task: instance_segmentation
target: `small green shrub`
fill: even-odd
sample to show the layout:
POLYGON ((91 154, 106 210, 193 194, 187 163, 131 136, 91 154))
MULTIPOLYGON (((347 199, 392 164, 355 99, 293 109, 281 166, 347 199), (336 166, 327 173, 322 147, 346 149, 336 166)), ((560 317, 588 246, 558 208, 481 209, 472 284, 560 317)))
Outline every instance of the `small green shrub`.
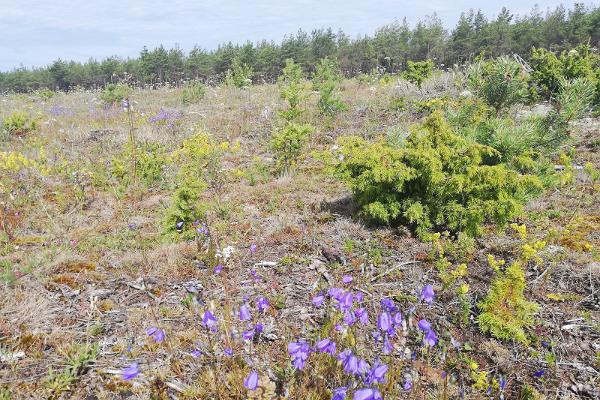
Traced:
MULTIPOLYGON (((538 308, 537 304, 527 301, 524 295, 526 283, 523 269, 531 259, 538 259, 537 252, 546 246, 544 242, 536 242, 524 245, 520 257, 503 270, 504 261, 495 259, 492 255, 487 256, 490 266, 494 269, 496 276, 485 299, 478 304, 481 314, 476 318, 480 328, 484 333, 490 333, 495 337, 502 340, 511 340, 528 345, 529 341, 525 329, 533 325, 535 312, 538 308)), ((525 227, 517 227, 522 233, 522 238, 525 238, 525 227)))
POLYGON ((29 113, 25 112, 14 112, 2 121, 2 130, 4 134, 9 136, 14 135, 23 135, 31 133, 36 131, 38 127, 38 120, 32 117, 29 113))
POLYGON ((420 88, 425 80, 432 76, 433 72, 433 62, 430 60, 423 61, 419 61, 415 62, 411 61, 408 61, 406 70, 403 74, 404 79, 408 80, 416 85, 420 88))
POLYGON ((508 108, 524 100, 528 93, 528 77, 520 64, 505 56, 493 60, 487 61, 479 61, 470 66, 467 72, 467 85, 472 90, 490 106, 494 109, 497 115, 503 110, 508 108))
POLYGON ((181 92, 181 100, 184 105, 196 104, 200 102, 204 97, 206 92, 206 88, 201 82, 197 81, 193 81, 184 86, 181 92))
POLYGON ((297 161, 300 156, 305 145, 314 129, 309 125, 301 125, 291 122, 280 129, 277 129, 272 135, 270 143, 270 148, 275 154, 278 170, 288 172, 295 166, 297 161))
POLYGON ((497 158, 497 151, 489 147, 471 142, 453 133, 440 112, 436 110, 425 122, 422 127, 407 138, 404 147, 396 148, 383 141, 369 143, 359 137, 345 137, 340 139, 341 154, 333 162, 334 173, 353 190, 354 197, 364 215, 378 222, 389 223, 405 222, 413 225, 419 237, 426 239, 433 229, 447 229, 473 236, 481 235, 483 222, 489 221, 502 225, 521 213, 524 201, 531 195, 542 190, 541 180, 533 176, 520 174, 503 164, 486 162, 497 158))
POLYGON ((106 104, 114 105, 120 103, 131 95, 132 89, 128 85, 124 84, 109 84, 101 91, 100 96, 100 100, 106 104))
POLYGON ((565 122, 567 122, 581 118, 591 109, 595 94, 595 88, 593 82, 586 78, 578 78, 571 80, 562 79, 558 82, 560 87, 558 92, 557 99, 558 110, 565 122))
POLYGON ((173 239, 177 238, 190 239, 195 238, 195 230, 192 223, 197 220, 204 220, 206 212, 210 209, 211 204, 207 202, 201 202, 200 197, 206 189, 212 189, 214 201, 218 206, 226 178, 225 171, 222 171, 221 164, 223 156, 230 148, 229 142, 217 143, 208 133, 199 133, 184 141, 181 147, 171 155, 171 160, 178 168, 176 179, 176 189, 172 196, 170 205, 165 214, 163 221, 163 230, 165 235, 173 239), (178 223, 182 223, 182 228, 178 227, 178 223))
POLYGON ((54 97, 55 93, 55 92, 47 88, 43 88, 36 91, 35 93, 38 97, 44 101, 47 101, 53 97, 54 97))
POLYGON ((347 109, 347 105, 338 97, 338 86, 342 79, 336 59, 324 58, 317 65, 315 74, 313 78, 313 89, 319 92, 319 99, 317 105, 319 112, 323 115, 331 117, 335 115, 339 112, 347 109))
POLYGON ((231 69, 227 71, 225 79, 225 84, 228 86, 233 86, 239 88, 243 88, 248 87, 252 85, 252 78, 254 74, 252 67, 246 64, 241 62, 238 58, 235 58, 232 63, 231 69))
POLYGON ((533 48, 530 61, 532 69, 531 78, 532 91, 543 98, 550 100, 555 98, 558 94, 562 87, 562 82, 580 79, 588 81, 590 85, 594 87, 594 93, 592 103, 596 105, 600 104, 600 54, 587 44, 582 44, 571 50, 562 52, 559 56, 554 52, 541 48, 533 48))
MULTIPOLYGON (((137 168, 137 178, 140 183, 147 187, 154 186, 162 180, 164 169, 167 163, 167 156, 166 151, 162 145, 155 143, 147 143, 137 146, 136 152, 137 168)), ((112 159, 111 164, 111 174, 118 179, 120 183, 126 187, 133 183, 132 167, 133 151, 131 144, 128 144, 126 149, 112 159)))
POLYGON ((406 102, 404 97, 400 96, 392 96, 389 102, 388 109, 392 112, 401 112, 405 110, 406 108, 406 102))
POLYGON ((287 121, 295 121, 304 111, 300 106, 303 101, 308 97, 307 90, 307 85, 304 78, 301 66, 290 59, 286 60, 286 65, 281 76, 279 77, 278 82, 281 98, 287 101, 289 105, 288 109, 280 112, 281 117, 287 121))

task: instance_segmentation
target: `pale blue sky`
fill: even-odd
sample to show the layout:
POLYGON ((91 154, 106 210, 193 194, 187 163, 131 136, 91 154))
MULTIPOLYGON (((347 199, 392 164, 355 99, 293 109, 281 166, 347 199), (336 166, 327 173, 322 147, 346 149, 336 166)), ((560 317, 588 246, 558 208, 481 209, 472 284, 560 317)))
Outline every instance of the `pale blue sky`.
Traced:
POLYGON ((400 0, 173 0, 169 1, 149 0, 55 0, 51 1, 29 0, 0 0, 0 70, 7 70, 17 66, 43 66, 58 58, 69 60, 85 61, 91 57, 99 59, 112 55, 136 57, 144 45, 152 48, 161 44, 170 47, 177 43, 187 52, 195 43, 210 50, 220 43, 231 41, 237 43, 267 39, 279 42, 285 34, 296 32, 300 28, 309 32, 313 29, 323 27, 340 28, 353 37, 362 34, 372 34, 378 27, 404 17, 413 24, 426 15, 436 12, 447 26, 453 27, 462 11, 480 8, 489 16, 495 16, 504 5, 515 14, 527 14, 536 2, 542 11, 562 4, 570 8, 574 2, 513 0, 474 1, 470 0, 447 1, 441 0, 410 1, 400 0))

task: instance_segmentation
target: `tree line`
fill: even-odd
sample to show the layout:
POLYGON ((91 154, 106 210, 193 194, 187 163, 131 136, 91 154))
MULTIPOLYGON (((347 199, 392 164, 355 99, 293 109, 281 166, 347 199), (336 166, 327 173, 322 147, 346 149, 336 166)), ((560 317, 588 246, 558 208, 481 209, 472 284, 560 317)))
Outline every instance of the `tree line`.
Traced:
POLYGON ((209 51, 197 46, 186 53, 178 46, 168 49, 161 45, 151 50, 144 48, 138 57, 125 59, 115 56, 99 61, 91 59, 84 63, 72 61, 56 60, 49 66, 31 69, 22 67, 6 72, 0 72, 0 91, 26 92, 43 88, 66 91, 76 88, 98 88, 110 83, 127 82, 133 85, 158 85, 168 83, 176 85, 189 80, 201 80, 208 83, 220 82, 235 60, 252 68, 254 83, 275 81, 285 64, 286 59, 292 59, 308 72, 313 72, 320 59, 327 57, 336 58, 343 73, 348 76, 375 71, 393 73, 404 70, 409 60, 413 61, 431 59, 439 69, 467 62, 477 56, 494 57, 505 54, 517 53, 527 60, 533 47, 541 47, 557 52, 571 48, 581 43, 587 43, 596 48, 600 45, 600 8, 579 3, 568 9, 562 6, 543 12, 536 6, 525 16, 514 15, 504 7, 495 18, 489 19, 480 10, 464 12, 453 29, 447 30, 436 15, 427 17, 411 27, 406 20, 393 22, 378 29, 374 34, 351 38, 341 30, 336 32, 331 29, 318 29, 308 33, 301 30, 285 37, 280 43, 264 40, 257 43, 234 44, 230 42, 209 51))

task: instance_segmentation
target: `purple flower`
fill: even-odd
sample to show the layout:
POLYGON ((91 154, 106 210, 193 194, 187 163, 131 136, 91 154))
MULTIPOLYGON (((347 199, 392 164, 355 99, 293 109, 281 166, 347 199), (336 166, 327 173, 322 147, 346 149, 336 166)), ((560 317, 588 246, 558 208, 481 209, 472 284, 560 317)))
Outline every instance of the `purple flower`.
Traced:
POLYGON ((139 363, 135 362, 128 367, 123 369, 122 373, 123 379, 127 381, 132 379, 138 376, 140 372, 138 368, 138 364, 139 363))
POLYGON ((363 308, 359 308, 354 311, 355 315, 363 325, 367 325, 369 322, 368 312, 363 308))
POLYGON ((201 356, 201 354, 202 354, 200 350, 196 349, 191 352, 190 353, 191 356, 195 358, 197 358, 201 356))
POLYGON ((315 295, 312 299, 312 303, 317 307, 320 307, 323 303, 326 297, 320 294, 316 296, 315 295))
POLYGON ((254 370, 249 373, 249 374, 244 380, 244 385, 247 389, 252 390, 256 390, 258 386, 258 373, 254 370))
POLYGON ((336 354, 336 343, 329 339, 330 338, 325 338, 318 342, 317 341, 316 347, 318 351, 323 353, 327 353, 333 356, 336 354))
POLYGON ((379 364, 375 366, 368 372, 365 383, 368 385, 372 385, 374 383, 384 383, 386 374, 388 370, 388 366, 385 364, 379 364))
POLYGON ((401 325, 403 320, 401 312, 396 312, 398 313, 395 313, 393 318, 393 322, 395 326, 401 325))
POLYGON ((381 304, 385 310, 386 310, 391 313, 398 311, 398 309, 393 301, 394 300, 392 300, 388 298, 385 298, 381 300, 381 304))
POLYGON ((229 357, 233 356, 233 350, 230 348, 226 348, 223 350, 225 355, 229 357))
POLYGON ((361 358, 358 362, 358 372, 361 376, 362 375, 366 374, 369 370, 370 366, 366 360, 362 359, 361 358))
POLYGON ((153 338, 153 339, 156 343, 160 343, 164 341, 165 337, 165 333, 163 330, 156 327, 151 327, 146 330, 146 334, 151 337, 153 338))
POLYGON ((292 342, 288 344, 288 352, 292 358, 292 362, 293 366, 297 369, 302 370, 309 355, 310 349, 309 345, 306 342, 300 341, 298 342, 292 342))
POLYGON ((246 321, 251 319, 252 318, 248 307, 246 304, 243 304, 240 308, 239 313, 239 317, 240 321, 246 321))
POLYGON ((202 322, 202 324, 204 327, 213 331, 216 331, 217 327, 217 320, 213 313, 208 310, 207 309, 203 315, 202 322))
POLYGON ((268 309, 270 305, 268 301, 265 297, 259 297, 256 302, 257 306, 259 312, 263 313, 268 309))
POLYGON ((354 354, 350 353, 343 362, 342 364, 345 372, 351 374, 358 374, 359 370, 358 359, 354 354))
POLYGON ((363 301, 364 296, 362 292, 356 292, 354 296, 355 297, 355 301, 359 303, 363 301))
POLYGON ((252 244, 250 247, 250 251, 251 253, 255 253, 257 250, 258 246, 256 244, 252 244))
POLYGON ((353 400, 381 400, 382 398, 381 394, 380 393, 377 389, 371 388, 364 388, 366 389, 362 389, 358 390, 354 393, 353 400))
POLYGON ((180 221, 176 223, 176 230, 179 232, 177 233, 181 233, 183 230, 184 225, 184 221, 180 221))
POLYGON ((421 296, 421 300, 424 300, 427 304, 431 305, 435 297, 435 294, 432 285, 427 284, 422 290, 421 296))
POLYGON ((223 265, 219 264, 216 267, 215 265, 214 272, 215 274, 219 274, 221 273, 223 269, 223 265))
POLYGON ((342 281, 344 284, 348 284, 352 282, 353 281, 353 277, 350 275, 344 275, 342 279, 342 281))
POLYGON ((405 382, 403 386, 403 389, 406 391, 410 391, 412 388, 413 384, 411 379, 409 377, 405 382))
POLYGON ((432 347, 436 345, 438 340, 436 335, 434 331, 431 328, 425 335, 424 340, 424 344, 425 344, 432 347))
POLYGON ((542 370, 539 370, 534 373, 534 377, 538 378, 542 377, 545 373, 545 370, 541 369, 542 370))
POLYGON ((505 389, 507 382, 503 375, 499 379, 499 385, 500 391, 503 391, 505 389))
POLYGON ((344 290, 340 288, 333 287, 328 290, 328 294, 330 297, 335 299, 339 301, 344 293, 344 290))
POLYGON ((384 339, 383 348, 383 354, 386 355, 390 354, 391 353, 393 349, 391 345, 387 336, 387 334, 384 339))
POLYGON ((431 325, 427 320, 423 319, 422 319, 418 322, 418 327, 424 332, 428 332, 430 329, 431 331, 431 325))
POLYGON ((254 326, 254 330, 259 334, 262 333, 264 328, 262 323, 258 323, 254 326))
POLYGON ((353 304, 353 296, 351 292, 347 292, 341 297, 340 302, 340 309, 343 311, 347 311, 351 309, 353 304))
POLYGON ((338 355, 337 359, 340 361, 345 362, 347 359, 352 353, 353 352, 349 349, 345 349, 345 350, 338 354, 338 355))
POLYGON ((346 311, 344 315, 344 323, 345 321, 346 325, 351 326, 355 323, 356 319, 354 315, 351 311, 346 311))
POLYGON ((541 343, 542 346, 546 348, 550 348, 551 346, 549 342, 542 340, 541 343))
POLYGON ((390 316, 387 312, 384 312, 379 315, 377 323, 378 329, 385 332, 389 331, 391 329, 391 325, 390 316))
POLYGON ((331 400, 344 400, 346 399, 347 387, 339 387, 341 388, 334 389, 333 396, 331 400))
POLYGON ((248 340, 252 340, 254 336, 255 332, 254 328, 243 332, 242 335, 243 339, 248 340))

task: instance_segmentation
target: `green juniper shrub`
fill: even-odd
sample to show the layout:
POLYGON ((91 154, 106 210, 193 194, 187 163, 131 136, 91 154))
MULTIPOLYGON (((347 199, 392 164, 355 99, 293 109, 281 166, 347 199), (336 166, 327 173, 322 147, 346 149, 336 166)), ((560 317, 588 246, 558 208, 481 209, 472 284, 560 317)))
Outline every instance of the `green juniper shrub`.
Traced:
POLYGON ((182 88, 181 95, 181 100, 184 105, 196 104, 200 102, 204 97, 206 92, 206 88, 200 81, 194 81, 187 84, 182 88))
POLYGON ((130 96, 133 90, 127 84, 118 84, 109 84, 101 91, 100 96, 100 100, 106 104, 112 105, 121 103, 122 101, 130 96))
POLYGON ((431 60, 419 61, 414 62, 409 60, 407 63, 407 69, 403 72, 403 77, 410 82, 415 84, 420 88, 425 80, 432 76, 433 72, 433 63, 431 60))
MULTIPOLYGON (((528 345, 529 341, 525 329, 533 325, 535 313, 538 309, 538 305, 525 299, 524 291, 526 286, 524 269, 530 261, 541 262, 537 254, 546 244, 540 240, 536 242, 523 244, 521 254, 519 258, 506 267, 503 260, 496 260, 493 255, 488 255, 488 262, 495 272, 496 276, 492 283, 487 295, 478 305, 481 313, 476 319, 482 331, 502 340, 511 340, 528 345)), ((513 225, 523 240, 527 237, 525 226, 519 226, 513 225)))
POLYGON ((530 64, 533 70, 531 73, 531 83, 532 91, 543 98, 550 100, 556 97, 562 86, 561 82, 565 80, 585 79, 594 87, 593 104, 596 105, 600 104, 600 54, 587 44, 582 44, 571 50, 562 52, 559 56, 554 52, 541 48, 533 48, 530 61, 530 64))
POLYGON ((232 63, 231 68, 227 71, 225 79, 225 83, 227 86, 231 86, 239 88, 244 88, 248 87, 252 85, 252 80, 254 73, 252 67, 246 64, 241 62, 238 58, 235 58, 232 63))
POLYGON ((301 108, 301 104, 308 97, 307 90, 307 84, 305 81, 302 69, 300 65, 295 63, 292 59, 287 59, 286 64, 278 80, 278 84, 281 98, 288 102, 288 108, 285 110, 280 112, 280 116, 287 121, 296 121, 305 110, 301 108))
POLYGON ((337 60, 329 58, 323 58, 318 64, 313 79, 313 89, 319 92, 319 99, 317 105, 319 112, 323 115, 331 117, 335 115, 339 112, 347 109, 347 105, 338 96, 339 84, 342 79, 337 60))
POLYGON ((311 125, 300 125, 293 122, 289 122, 283 127, 275 130, 272 135, 270 143, 270 149, 274 152, 278 171, 283 172, 290 172, 295 166, 301 154, 304 147, 310 138, 310 134, 315 130, 311 125))
POLYGON ((419 237, 427 239, 433 229, 447 229, 454 232, 463 232, 472 237, 482 233, 483 222, 490 221, 502 226, 521 213, 525 200, 542 190, 542 183, 537 177, 521 174, 498 162, 498 152, 490 147, 469 141, 452 132, 440 111, 435 111, 424 124, 407 138, 404 146, 399 148, 391 146, 385 141, 370 143, 359 137, 342 137, 339 142, 341 155, 331 160, 334 174, 351 188, 355 200, 360 207, 362 214, 379 223, 407 223, 414 226, 419 237))
POLYGON ((185 140, 180 148, 171 155, 171 160, 178 168, 176 179, 176 187, 171 199, 171 203, 165 214, 163 222, 164 232, 167 237, 171 239, 181 238, 186 239, 191 239, 195 237, 195 230, 192 225, 195 220, 203 220, 206 213, 214 204, 218 209, 221 199, 222 193, 227 177, 221 167, 222 158, 230 148, 230 144, 226 142, 219 143, 207 133, 199 133, 185 140), (204 202, 199 199, 207 188, 213 192, 213 202, 204 202))
MULTIPOLYGON (((160 183, 163 178, 163 173, 167 163, 167 154, 164 146, 157 143, 147 143, 138 145, 136 150, 137 174, 138 181, 148 188, 160 183)), ((110 172, 121 184, 126 187, 133 183, 133 178, 131 164, 133 153, 131 144, 129 143, 124 150, 112 159, 110 172)))
POLYGON ((467 85, 471 90, 485 101, 488 105, 494 109, 497 116, 503 110, 507 109, 516 104, 525 100, 528 93, 528 76, 520 64, 506 56, 503 56, 496 59, 487 61, 478 61, 471 65, 467 72, 467 85))
POLYGON ((4 135, 11 136, 23 135, 28 134, 34 132, 38 129, 39 124, 37 119, 33 117, 27 112, 13 112, 2 121, 2 131, 4 135))

